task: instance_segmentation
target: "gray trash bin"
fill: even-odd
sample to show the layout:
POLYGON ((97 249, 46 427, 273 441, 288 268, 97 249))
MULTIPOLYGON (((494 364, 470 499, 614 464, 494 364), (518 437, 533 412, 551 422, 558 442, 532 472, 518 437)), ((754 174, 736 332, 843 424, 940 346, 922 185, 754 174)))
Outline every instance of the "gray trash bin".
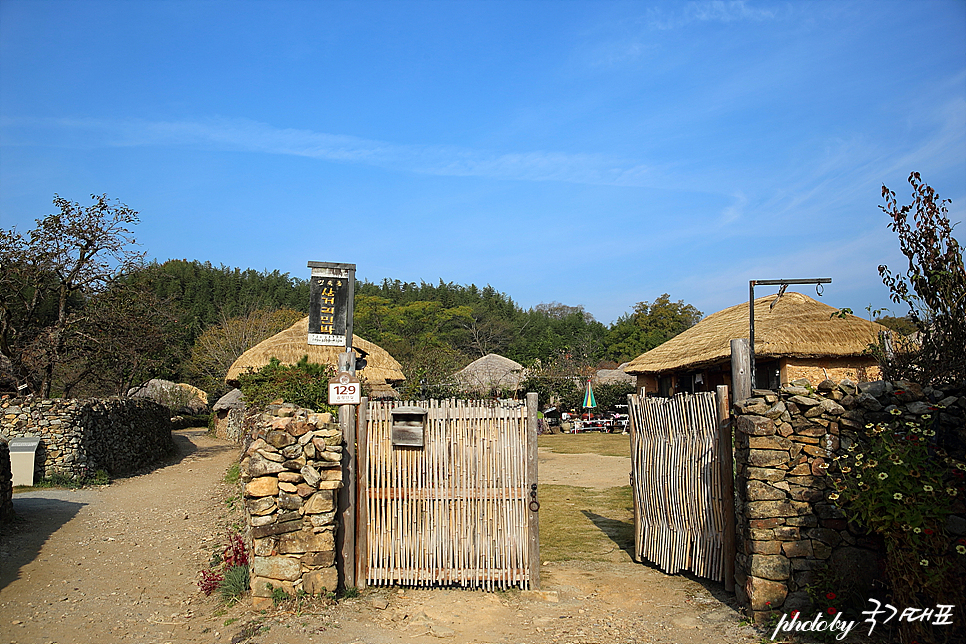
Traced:
POLYGON ((40 441, 40 437, 20 437, 9 439, 8 443, 9 447, 13 482, 13 486, 33 486, 34 481, 35 456, 40 441))

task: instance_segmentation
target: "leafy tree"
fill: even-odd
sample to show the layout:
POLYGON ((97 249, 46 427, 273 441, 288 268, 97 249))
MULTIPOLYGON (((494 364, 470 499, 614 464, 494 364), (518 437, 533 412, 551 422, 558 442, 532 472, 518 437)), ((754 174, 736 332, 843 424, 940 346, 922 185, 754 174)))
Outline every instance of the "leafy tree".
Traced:
POLYGON ((609 331, 606 339, 607 347, 607 356, 620 363, 633 359, 639 355, 656 347, 691 327, 702 319, 702 312, 681 300, 672 303, 669 295, 665 292, 652 303, 646 301, 637 303, 632 314, 623 316, 617 320, 609 331))
POLYGON ((895 316, 883 316, 875 319, 875 322, 895 331, 903 335, 909 335, 917 332, 917 328, 913 320, 908 316, 897 317, 895 316))
POLYGON ((627 406, 627 395, 635 393, 636 388, 634 383, 626 382, 614 382, 612 383, 604 383, 594 386, 595 399, 598 404, 598 410, 602 412, 614 412, 618 411, 618 405, 627 406))
POLYGON ((885 265, 879 265, 879 272, 893 302, 903 303, 909 307, 909 316, 919 332, 914 344, 892 355, 882 354, 884 375, 928 384, 966 381, 966 277, 961 246, 952 234, 953 226, 948 219, 947 200, 942 200, 934 190, 922 180, 919 173, 913 171, 908 180, 913 189, 911 204, 899 206, 894 192, 883 186, 882 193, 886 205, 879 206, 892 220, 889 226, 898 236, 900 248, 908 263, 905 273, 895 274, 885 265))
POLYGON ((245 351, 266 339, 288 328, 305 316, 302 312, 286 308, 280 309, 256 309, 245 315, 223 320, 220 324, 210 326, 197 337, 191 350, 190 371, 197 383, 204 389, 210 392, 218 390, 223 387, 225 375, 231 366, 245 351))
POLYGON ((103 291, 121 276, 139 266, 143 260, 143 254, 133 250, 135 240, 129 227, 139 222, 138 213, 124 204, 110 201, 105 195, 92 195, 93 204, 85 207, 55 195, 53 202, 59 211, 36 221, 37 226, 24 237, 14 229, 0 231, 0 351, 9 361, 17 381, 28 386, 31 391, 46 397, 50 395, 56 368, 68 358, 66 350, 77 330, 77 319, 70 314, 84 299, 103 291))
POLYGON ((131 387, 161 374, 169 374, 184 357, 170 349, 179 345, 179 335, 183 330, 167 305, 153 294, 131 286, 116 284, 104 292, 95 294, 85 302, 84 307, 71 314, 70 325, 74 330, 67 341, 65 353, 68 357, 60 365, 56 381, 65 396, 117 395, 124 396, 131 387))

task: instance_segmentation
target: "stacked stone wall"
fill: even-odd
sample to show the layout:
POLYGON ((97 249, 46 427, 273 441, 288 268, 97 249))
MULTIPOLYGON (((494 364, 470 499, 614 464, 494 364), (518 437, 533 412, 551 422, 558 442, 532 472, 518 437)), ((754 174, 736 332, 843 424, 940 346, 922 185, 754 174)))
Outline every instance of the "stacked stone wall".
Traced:
MULTIPOLYGON (((894 410, 907 419, 935 413, 944 433, 962 444, 966 406, 965 392, 918 387, 913 383, 822 381, 814 388, 808 380, 796 380, 777 391, 755 389, 751 398, 734 402, 737 521, 736 590, 739 601, 762 621, 773 611, 803 610, 810 607, 806 587, 815 580, 816 572, 828 566, 862 586, 882 575, 882 544, 849 521, 828 497, 832 490, 825 476, 829 461, 856 441, 856 431, 867 424, 894 421, 894 410)), ((964 523, 959 519, 951 524, 951 531, 962 533, 964 523)))
POLYGON ((9 447, 7 441, 0 437, 0 526, 4 525, 13 517, 13 508, 12 495, 13 491, 12 470, 9 447))
POLYGON ((87 478, 101 468, 115 476, 128 474, 153 465, 176 450, 171 434, 170 412, 166 407, 145 399, 77 399, 5 398, 0 401, 0 434, 7 438, 33 436, 41 438, 35 457, 35 479, 60 475, 77 479, 87 478))
POLYGON ((246 438, 248 445, 242 455, 241 472, 252 552, 251 587, 255 605, 270 604, 273 589, 280 589, 290 594, 300 591, 313 595, 336 590, 339 579, 337 570, 335 537, 338 505, 338 490, 343 487, 342 470, 343 434, 329 413, 317 414, 311 410, 282 406, 268 412, 250 415, 245 423, 251 427, 246 438))

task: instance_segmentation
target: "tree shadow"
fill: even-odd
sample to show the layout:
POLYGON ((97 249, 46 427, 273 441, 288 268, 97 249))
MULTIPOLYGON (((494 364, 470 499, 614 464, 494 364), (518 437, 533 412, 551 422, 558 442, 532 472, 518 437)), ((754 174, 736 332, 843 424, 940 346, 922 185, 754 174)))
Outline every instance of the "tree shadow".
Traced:
POLYGON ((75 517, 87 503, 54 498, 63 490, 50 490, 50 496, 38 496, 41 492, 13 495, 14 518, 0 527, 0 559, 4 563, 0 568, 0 590, 20 578, 21 569, 36 559, 49 537, 75 517))
POLYGON ((603 516, 587 510, 581 510, 582 513, 612 541, 633 560, 634 556, 634 539, 633 532, 634 528, 633 523, 618 520, 603 516))

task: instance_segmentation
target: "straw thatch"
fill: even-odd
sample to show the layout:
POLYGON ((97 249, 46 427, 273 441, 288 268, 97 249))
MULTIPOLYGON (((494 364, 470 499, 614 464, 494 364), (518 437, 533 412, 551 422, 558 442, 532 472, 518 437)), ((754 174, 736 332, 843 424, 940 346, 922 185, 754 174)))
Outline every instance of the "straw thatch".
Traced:
MULTIPOLYGON (((244 352, 230 367, 226 376, 226 381, 237 380, 238 375, 250 369, 254 371, 263 367, 274 357, 284 364, 291 365, 296 363, 307 354, 310 362, 337 366, 339 354, 344 352, 344 347, 319 346, 307 344, 308 326, 308 316, 286 329, 244 352)), ((367 366, 357 374, 375 387, 405 380, 400 364, 384 349, 353 334, 353 347, 367 353, 367 366)))
POLYGON ((487 392, 496 389, 517 390, 524 376, 522 365, 508 358, 495 354, 488 354, 473 362, 455 375, 463 391, 487 392))
POLYGON ((603 369, 596 372, 594 379, 594 384, 611 384, 628 383, 632 384, 636 382, 635 378, 621 369, 629 363, 625 363, 616 369, 603 369))
MULTIPOLYGON (((793 357, 797 358, 848 357, 860 356, 886 327, 852 315, 838 317, 838 310, 799 293, 789 292, 779 298, 774 308, 768 308, 777 296, 771 295, 755 299, 755 355, 760 358, 793 357)), ((730 360, 730 343, 732 339, 747 338, 749 334, 748 304, 742 303, 712 314, 691 328, 630 362, 624 369, 629 374, 650 374, 702 368, 730 360)))

